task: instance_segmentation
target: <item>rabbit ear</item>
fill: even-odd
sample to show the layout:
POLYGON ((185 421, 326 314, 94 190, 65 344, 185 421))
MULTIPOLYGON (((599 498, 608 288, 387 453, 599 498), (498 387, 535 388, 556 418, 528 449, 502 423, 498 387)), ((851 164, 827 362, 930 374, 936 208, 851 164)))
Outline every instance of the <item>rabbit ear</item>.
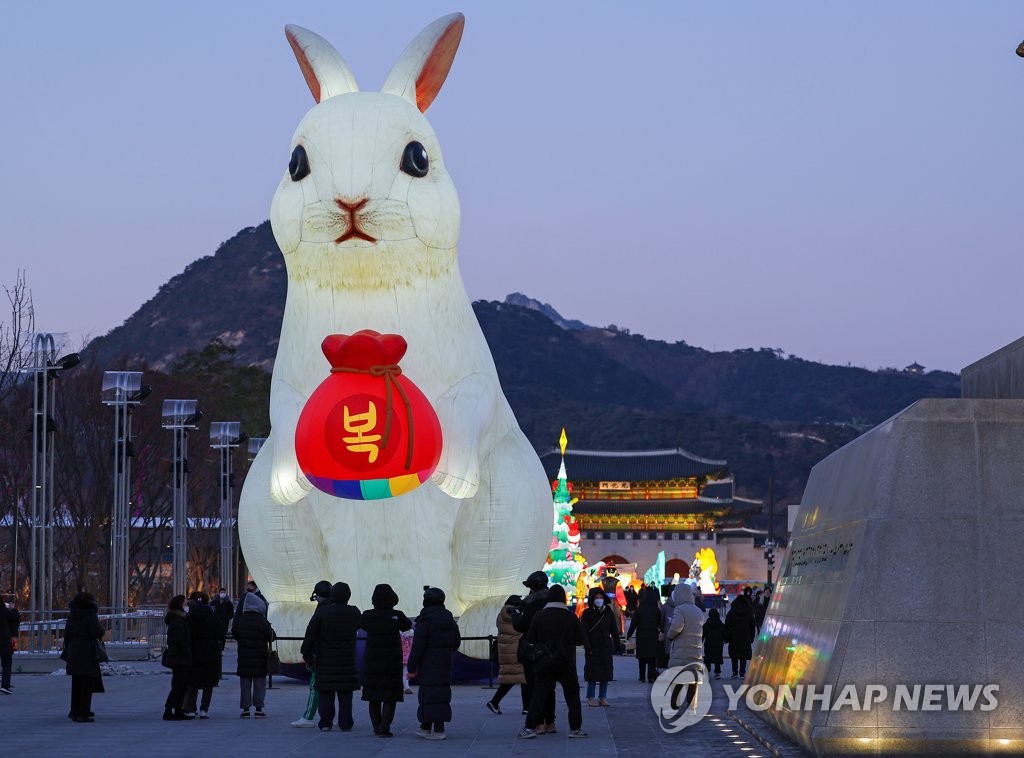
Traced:
POLYGON ((456 13, 437 20, 424 29, 405 49, 386 79, 382 92, 399 95, 413 102, 424 113, 433 101, 444 82, 450 69, 461 38, 465 22, 464 14, 456 13))
POLYGON ((328 42, 318 35, 299 26, 287 25, 285 29, 286 36, 297 59, 307 84, 317 103, 336 95, 358 91, 358 85, 347 63, 337 51, 328 42))

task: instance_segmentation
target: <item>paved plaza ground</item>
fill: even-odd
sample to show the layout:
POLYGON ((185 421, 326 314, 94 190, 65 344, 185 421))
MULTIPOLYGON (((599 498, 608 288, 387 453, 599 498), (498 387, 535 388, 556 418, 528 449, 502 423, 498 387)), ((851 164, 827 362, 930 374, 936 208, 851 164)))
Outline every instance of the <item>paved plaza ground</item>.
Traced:
MULTIPOLYGON (((307 684, 279 677, 266 695, 266 720, 240 720, 238 680, 230 675, 214 692, 210 719, 167 723, 160 718, 171 676, 155 662, 116 663, 142 674, 103 677, 106 693, 94 696, 95 723, 80 724, 69 721, 70 678, 60 675, 14 675, 14 695, 0 695, 0 732, 4 755, 71 756, 178 756, 201 749, 212 756, 231 755, 276 756, 325 754, 341 750, 362 756, 560 756, 729 757, 801 756, 800 752, 774 735, 760 735, 768 747, 726 714, 727 701, 720 682, 714 682, 716 693, 709 717, 677 734, 664 734, 649 701, 649 688, 635 680, 636 661, 628 657, 615 659, 617 680, 609 686, 610 708, 583 707, 584 727, 590 738, 568 740, 564 703, 559 702, 557 722, 559 733, 522 741, 515 737, 522 723, 518 689, 511 691, 502 704, 504 715, 492 715, 483 705, 493 692, 477 684, 454 687, 453 718, 446 741, 427 741, 415 735, 415 694, 399 705, 391 739, 374 737, 363 701, 355 700, 356 725, 351 733, 292 728, 289 723, 300 716, 306 702, 307 684)), ((225 653, 225 671, 234 671, 234 649, 230 644, 225 653)))

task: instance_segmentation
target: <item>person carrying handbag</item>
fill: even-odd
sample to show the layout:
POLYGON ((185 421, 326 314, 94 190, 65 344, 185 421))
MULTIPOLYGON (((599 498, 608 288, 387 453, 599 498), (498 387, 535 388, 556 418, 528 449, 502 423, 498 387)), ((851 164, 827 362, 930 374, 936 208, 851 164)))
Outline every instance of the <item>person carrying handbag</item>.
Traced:
POLYGON ((66 662, 66 672, 72 679, 71 704, 69 718, 77 723, 95 721, 91 708, 92 694, 104 692, 97 651, 97 644, 103 637, 105 633, 98 619, 98 604, 91 594, 80 591, 69 605, 70 614, 65 626, 62 657, 66 662))

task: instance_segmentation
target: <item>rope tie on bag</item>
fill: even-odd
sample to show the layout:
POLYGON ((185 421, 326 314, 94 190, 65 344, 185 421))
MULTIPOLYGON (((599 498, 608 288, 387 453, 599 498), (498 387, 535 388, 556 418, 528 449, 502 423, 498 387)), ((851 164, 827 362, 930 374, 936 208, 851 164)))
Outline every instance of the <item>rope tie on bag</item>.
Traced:
POLYGON ((384 430, 382 436, 381 447, 387 447, 390 436, 393 414, 393 394, 392 387, 399 395, 404 405, 407 428, 407 448, 404 469, 411 470, 414 441, 414 425, 411 404, 402 384, 397 381, 397 377, 402 375, 402 368, 396 364, 389 365, 373 365, 366 369, 347 367, 331 367, 331 373, 352 373, 365 374, 375 377, 380 377, 384 378, 386 409, 384 430))

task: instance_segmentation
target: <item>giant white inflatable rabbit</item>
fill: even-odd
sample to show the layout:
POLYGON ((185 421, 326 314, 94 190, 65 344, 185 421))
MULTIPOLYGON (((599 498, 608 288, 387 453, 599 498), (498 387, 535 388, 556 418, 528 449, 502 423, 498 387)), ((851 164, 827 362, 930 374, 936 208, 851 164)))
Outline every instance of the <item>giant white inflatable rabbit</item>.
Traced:
MULTIPOLYGON (((272 431, 246 478, 239 509, 240 540, 248 567, 269 602, 269 617, 279 636, 302 636, 313 608, 308 598, 317 580, 345 581, 352 587, 354 603, 367 608, 374 585, 387 581, 396 589, 406 612, 418 612, 425 583, 443 588, 465 636, 493 634, 494 617, 507 594, 523 591, 520 581, 542 565, 550 542, 552 513, 550 489, 538 457, 522 433, 500 387, 493 360, 466 293, 456 259, 460 217, 459 202, 433 130, 423 115, 445 81, 462 35, 464 16, 454 13, 431 24, 405 49, 379 92, 360 92, 346 62, 324 39, 304 29, 288 25, 286 35, 317 104, 301 119, 291 143, 291 161, 272 201, 271 224, 286 263, 288 292, 269 400, 272 431), (439 417, 443 438, 441 458, 433 480, 404 495, 384 500, 341 500, 314 489, 296 465, 295 423, 306 401, 331 370, 320 345, 328 334, 351 334, 362 329, 403 335, 409 346, 400 368, 426 395, 439 417)), ((281 646, 283 660, 297 660, 297 644, 281 646)))

